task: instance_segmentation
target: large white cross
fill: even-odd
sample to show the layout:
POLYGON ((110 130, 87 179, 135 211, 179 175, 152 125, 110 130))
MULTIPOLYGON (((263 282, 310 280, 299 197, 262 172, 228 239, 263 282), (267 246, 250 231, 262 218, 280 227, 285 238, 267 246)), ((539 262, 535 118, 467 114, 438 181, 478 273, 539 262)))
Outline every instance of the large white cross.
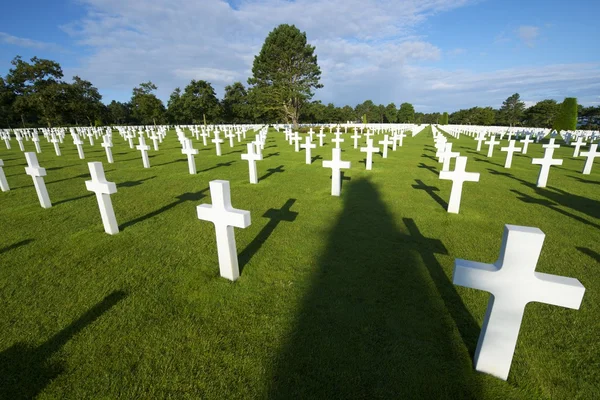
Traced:
POLYGON ((109 164, 114 162, 111 148, 112 146, 112 141, 108 134, 104 136, 103 137, 103 142, 100 146, 105 148, 106 156, 109 164))
POLYGON ((579 309, 585 289, 577 279, 535 272, 536 267, 542 248, 545 235, 539 228, 505 225, 499 259, 494 264, 490 264, 456 259, 453 276, 453 283, 457 285, 489 292, 491 296, 483 322, 474 358, 475 369, 481 372, 488 373, 506 381, 508 376, 517 341, 525 307, 529 302, 537 302, 575 309, 579 309))
POLYGON ((323 140, 326 136, 327 135, 323 133, 323 129, 321 127, 320 133, 316 135, 319 139, 319 146, 322 147, 323 147, 323 140))
POLYGON ((30 152, 26 152, 25 155, 28 166, 25 169, 26 174, 31 176, 33 180, 34 185, 41 207, 46 208, 52 207, 43 177, 46 176, 46 172, 45 168, 40 168, 36 154, 37 153, 30 152))
POLYGON ((372 168, 372 164, 373 154, 380 152, 379 148, 373 147, 373 139, 369 138, 367 140, 367 146, 365 147, 361 147, 359 151, 367 153, 366 154, 366 170, 371 170, 372 168))
POLYGON ((554 147, 546 147, 544 157, 540 158, 532 159, 532 164, 539 164, 541 167, 537 182, 537 187, 546 187, 547 182, 549 174, 550 167, 553 165, 563 165, 563 159, 553 159, 554 147))
POLYGON ((139 136, 139 145, 136 146, 136 149, 140 151, 142 156, 143 164, 144 168, 150 168, 150 163, 148 155, 148 151, 150 148, 150 146, 146 145, 145 140, 143 136, 139 136))
POLYGON ((387 158, 388 152, 388 147, 391 143, 392 145, 394 141, 390 140, 388 135, 384 135, 384 140, 378 141, 378 144, 383 145, 383 150, 382 154, 383 158, 387 158))
POLYGON ((467 157, 456 157, 455 170, 453 171, 443 171, 439 173, 439 179, 452 180, 452 187, 447 210, 450 213, 458 213, 459 211, 462 193, 463 183, 467 181, 474 182, 478 182, 480 177, 480 173, 474 173, 466 172, 467 157))
POLYGON ((298 131, 294 132, 294 137, 293 135, 291 140, 294 142, 295 149, 295 152, 299 152, 300 150, 300 138, 298 132, 296 132, 298 131))
POLYGON ((197 149, 193 148, 193 144, 191 139, 185 139, 184 143, 184 147, 182 149, 182 154, 185 154, 187 156, 189 173, 193 175, 195 175, 197 172, 194 155, 197 155, 199 151, 197 149))
POLYGON ((79 157, 80 159, 84 159, 85 158, 83 148, 83 142, 76 133, 73 138, 74 140, 74 144, 76 145, 78 152, 79 157))
POLYGON ((489 141, 486 141, 485 144, 489 146, 488 149, 487 157, 489 158, 493 156, 493 154, 494 146, 501 143, 500 141, 496 141, 495 139, 495 135, 492 135, 489 141))
POLYGON ((587 158, 586 159, 582 173, 583 174, 587 175, 591 174, 592 166, 593 166, 594 158, 599 157, 600 157, 600 152, 597 151, 598 144, 597 143, 589 145, 591 146, 588 152, 581 152, 580 155, 587 158))
POLYGON ((509 142, 509 146, 507 147, 501 147, 501 149, 500 150, 507 153, 504 167, 507 168, 511 168, 512 161, 513 155, 515 152, 519 152, 523 149, 516 147, 515 146, 515 140, 510 140, 509 142))
POLYGON ((250 212, 233 208, 231 204, 230 189, 229 181, 219 180, 214 180, 209 183, 212 202, 212 205, 204 204, 197 206, 197 215, 199 219, 212 222, 215 226, 220 275, 225 278, 234 281, 239 277, 239 269, 235 238, 234 227, 245 228, 251 224, 251 219, 250 212))
POLYGON ((574 150, 573 157, 578 157, 579 155, 581 146, 584 146, 588 143, 584 142, 583 141, 583 137, 581 136, 579 136, 576 142, 571 145, 575 147, 574 150))
POLYGON ((520 139, 520 143, 524 143, 523 144, 522 154, 527 154, 529 144, 535 142, 531 139, 530 135, 526 135, 525 139, 521 140, 520 139))
POLYGON ((336 143, 336 148, 340 148, 340 143, 343 143, 345 140, 341 138, 341 132, 339 132, 339 128, 338 127, 338 131, 334 133, 336 137, 334 138, 336 139, 332 139, 332 142, 336 143))
POLYGON ((261 148, 253 143, 247 143, 247 153, 241 155, 241 159, 248 161, 249 171, 249 180, 251 184, 258 184, 257 172, 256 161, 264 159, 263 158, 259 151, 255 152, 255 148, 261 148))
POLYGON ((91 176, 91 181, 85 181, 85 184, 88 191, 95 192, 105 232, 109 234, 117 234, 119 230, 110 195, 116 193, 117 189, 115 183, 106 181, 104 170, 101 162, 90 162, 88 165, 91 176))
POLYGON ((341 149, 333 148, 332 151, 332 160, 327 160, 322 163, 323 167, 332 169, 332 179, 331 196, 340 196, 341 188, 341 169, 348 169, 351 167, 351 163, 348 161, 341 161, 341 149))
POLYGON ((310 164, 312 163, 312 159, 311 150, 312 149, 317 147, 316 144, 311 143, 311 139, 308 135, 305 139, 305 143, 300 146, 302 148, 306 150, 305 160, 306 164, 310 164))
POLYGON ((221 156, 221 143, 225 142, 224 141, 223 139, 220 139, 218 130, 217 129, 214 133, 214 138, 211 142, 215 144, 216 148, 216 154, 217 156, 221 156))
POLYGON ((10 189, 9 185, 7 181, 6 176, 3 169, 4 164, 3 160, 0 160, 0 190, 3 192, 9 191, 10 189))

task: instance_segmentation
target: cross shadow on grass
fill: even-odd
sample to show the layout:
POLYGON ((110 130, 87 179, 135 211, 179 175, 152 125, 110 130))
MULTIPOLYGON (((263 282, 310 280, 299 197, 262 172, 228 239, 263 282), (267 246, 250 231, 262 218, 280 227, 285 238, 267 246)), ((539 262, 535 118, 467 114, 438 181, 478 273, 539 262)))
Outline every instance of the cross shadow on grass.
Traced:
POLYGON ((436 162, 438 162, 438 159, 435 157, 428 154, 422 154, 421 157, 429 158, 430 159, 436 162))
POLYGON ((175 159, 177 160, 173 160, 168 162, 152 165, 155 167, 161 166, 178 163, 187 162, 187 159, 175 159))
POLYGON ((4 253, 12 250, 26 245, 34 241, 34 239, 26 239, 12 244, 3 248, 0 248, 0 255, 4 253))
POLYGON ((93 193, 89 194, 88 194, 71 198, 58 201, 53 203, 53 206, 57 206, 58 205, 63 204, 82 199, 91 197, 96 195, 93 193))
POLYGON ((17 343, 0 353, 0 399, 30 399, 36 397, 49 383, 60 375, 66 368, 63 362, 50 362, 51 356, 58 351, 71 339, 94 322, 127 296, 124 291, 115 291, 108 296, 62 330, 37 347, 32 346, 25 343, 17 343))
MULTIPOLYGON (((223 163, 219 163, 212 167, 211 167, 198 171, 199 173, 202 172, 206 172, 211 170, 216 169, 220 167, 228 167, 232 165, 232 164, 236 162, 236 160, 234 160, 227 162, 223 163)), ((184 161, 186 161, 185 159, 184 161)))
POLYGON ((276 152, 274 153, 269 153, 268 155, 264 156, 263 155, 263 159, 270 158, 270 157, 279 156, 280 154, 280 152, 276 152))
POLYGON ((569 175, 568 175, 569 177, 578 181, 581 183, 590 184, 600 185, 600 181, 587 180, 580 177, 569 175))
POLYGON ((457 330, 470 330, 467 336, 474 346, 479 330, 433 254, 446 251, 440 240, 424 238, 412 219, 404 219, 407 228, 399 228, 373 185, 365 179, 350 183, 343 198, 344 208, 329 236, 303 300, 298 308, 296 321, 274 365, 267 399, 352 399, 391 398, 400 399, 479 398, 481 393, 468 350, 456 344, 457 330))
POLYGON ((267 173, 262 176, 259 178, 257 179, 260 181, 265 179, 277 173, 281 173, 285 172, 284 167, 284 165, 280 165, 279 167, 267 169, 267 173))
POLYGON ((483 162, 494 165, 499 167, 504 168, 504 165, 499 164, 486 159, 478 158, 474 158, 475 161, 479 162, 483 162))
POLYGON ((582 247, 576 247, 577 249, 578 250, 584 254, 585 254, 600 264, 600 254, 588 248, 582 247))
POLYGON ((152 179, 156 178, 156 176, 152 176, 150 177, 134 181, 128 181, 120 183, 117 185, 119 188, 126 187, 132 187, 140 185, 144 182, 152 179))
POLYGON ((435 166, 430 166, 426 164, 422 163, 419 163, 418 168, 425 169, 426 169, 435 174, 436 175, 440 174, 435 166))
POLYGON ((422 180, 415 179, 416 185, 412 185, 412 188, 418 190, 422 190, 430 196, 434 200, 445 210, 447 210, 448 206, 447 202, 440 197, 436 192, 439 192, 439 188, 433 186, 429 186, 425 184, 422 180))
POLYGON ((323 160, 323 157, 319 155, 314 155, 316 156, 311 157, 311 163, 313 163, 318 160, 323 160))
POLYGON ((240 274, 250 260, 260 249, 264 243, 271 235, 280 222, 294 222, 298 214, 298 213, 290 210, 297 199, 288 199, 281 209, 269 209, 263 214, 263 218, 268 218, 269 221, 247 247, 238 255, 240 274))

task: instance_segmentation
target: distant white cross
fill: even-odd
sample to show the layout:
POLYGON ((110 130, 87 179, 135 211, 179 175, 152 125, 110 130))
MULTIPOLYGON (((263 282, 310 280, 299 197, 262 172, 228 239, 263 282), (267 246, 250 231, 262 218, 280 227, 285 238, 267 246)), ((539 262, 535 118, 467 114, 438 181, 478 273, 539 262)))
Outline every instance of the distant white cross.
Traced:
POLYGON ((305 160, 306 164, 311 164, 312 162, 311 149, 316 148, 316 144, 311 143, 311 139, 308 135, 305 139, 305 143, 300 146, 302 148, 306 150, 305 160))
POLYGON ((343 143, 345 140, 341 138, 341 132, 339 132, 339 127, 337 131, 337 132, 333 133, 335 134, 335 139, 332 139, 331 141, 336 144, 336 148, 340 148, 340 143, 343 143))
POLYGON ((499 259, 493 264, 456 259, 453 276, 453 283, 457 285, 489 292, 491 296, 484 318, 474 358, 475 370, 488 373, 504 380, 508 377, 526 305, 532 301, 575 309, 579 309, 586 289, 577 279, 535 272, 537 262, 541 252, 545 235, 539 228, 505 225, 499 259))
POLYGON ((550 169, 551 165, 563 165, 563 159, 553 159, 554 147, 547 147, 543 158, 532 159, 532 164, 537 164, 541 166, 540 172, 538 176, 537 187, 546 187, 550 169))
POLYGON ((578 157, 579 155, 581 146, 584 146, 588 143, 584 142, 583 141, 583 137, 581 136, 579 136, 576 142, 571 145, 575 147, 574 150, 573 157, 578 157))
POLYGON ((263 159, 262 154, 255 152, 255 148, 259 147, 252 143, 247 143, 247 153, 241 155, 241 159, 248 161, 249 171, 249 179, 251 184, 258 184, 257 172, 256 161, 263 159))
POLYGON ((186 139, 184 142, 184 146, 181 153, 186 155, 188 160, 188 167, 190 175, 195 175, 197 172, 195 161, 195 155, 197 155, 199 151, 197 149, 193 148, 193 144, 192 139, 186 139))
POLYGON ((319 146, 322 147, 323 147, 323 140, 326 136, 327 135, 323 133, 323 129, 321 127, 320 133, 316 135, 319 139, 319 146))
POLYGON ((78 152, 79 157, 80 159, 84 159, 85 158, 83 148, 83 142, 76 133, 73 137, 74 141, 75 146, 76 145, 78 152))
POLYGON ((9 185, 7 181, 6 176, 3 169, 4 164, 3 160, 0 160, 0 190, 3 192, 9 191, 10 189, 9 185))
POLYGON ((354 145, 353 143, 354 149, 356 149, 358 148, 358 138, 359 140, 362 136, 358 134, 358 133, 355 127, 354 132, 354 133, 351 137, 354 141, 354 145))
POLYGON ((378 145, 379 144, 383 146, 383 150, 382 154, 383 158, 387 158, 388 152, 388 146, 393 143, 393 141, 389 139, 389 135, 384 135, 384 140, 378 141, 378 145))
POLYGON ((200 135, 202 138, 203 142, 203 146, 207 146, 207 138, 209 135, 204 129, 200 135))
POLYGON ((529 144, 534 142, 531 138, 531 136, 530 135, 526 135, 525 139, 521 140, 520 139, 520 143, 524 143, 523 144, 522 154, 527 154, 529 144))
POLYGON ((41 150, 39 142, 40 141, 38 136, 36 132, 33 137, 32 140, 34 143, 36 150, 36 151, 38 154, 41 153, 41 150))
POLYGON ((453 182, 447 210, 450 213, 459 213, 463 184, 465 182, 478 182, 480 177, 480 173, 474 173, 466 172, 467 157, 456 157, 455 171, 443 171, 439 173, 439 179, 450 180, 453 182))
POLYGON ((115 183, 106 181, 104 170, 101 162, 90 162, 88 165, 92 179, 84 182, 88 191, 95 192, 105 232, 112 235, 117 234, 119 230, 110 195, 116 193, 117 189, 115 183))
POLYGON ((367 140, 367 145, 366 147, 362 147, 361 146, 360 151, 366 153, 366 170, 371 170, 372 168, 372 164, 373 154, 380 152, 379 148, 373 147, 373 139, 369 138, 367 140))
POLYGON ((477 140, 477 147, 476 151, 481 151, 482 142, 486 141, 485 140, 485 136, 483 133, 479 133, 476 139, 475 137, 476 142, 477 140))
POLYGON ((452 159, 460 156, 460 152, 453 152, 452 149, 453 143, 447 142, 445 145, 444 151, 440 153, 440 157, 438 161, 443 163, 442 170, 443 171, 450 171, 450 166, 452 159))
POLYGON ((111 149, 112 145, 112 141, 109 136, 110 135, 106 135, 104 136, 103 137, 103 143, 100 145, 105 148, 105 150, 107 158, 108 163, 112 163, 114 162, 111 149))
POLYGON ((298 131, 294 132, 294 136, 292 137, 292 141, 294 141, 295 151, 295 152, 299 152, 300 150, 300 139, 298 131))
POLYGON ((153 131, 150 137, 153 143, 153 147, 154 151, 158 151, 159 149, 158 144, 159 138, 160 136, 154 131, 153 131))
POLYGON ((28 166, 25 169, 26 174, 31 176, 33 180, 34 186, 40 202, 41 207, 46 208, 52 207, 43 177, 46 176, 46 170, 40 167, 37 158, 36 153, 30 152, 26 152, 25 155, 28 166))
POLYGON ((59 145, 60 140, 57 138, 55 134, 52 134, 52 138, 50 141, 53 143, 56 155, 59 156, 61 156, 61 151, 59 145))
POLYGON ((551 138, 550 140, 549 138, 549 143, 547 144, 542 145, 543 148, 548 149, 556 149, 560 148, 560 145, 556 144, 555 143, 555 138, 551 138))
POLYGON ((587 158, 582 172, 584 175, 588 175, 592 173, 591 172, 594 160, 596 157, 600 157, 600 152, 597 151, 598 144, 597 143, 589 145, 591 146, 588 152, 581 152, 580 155, 587 158))
POLYGON ((6 148, 9 150, 11 149, 10 138, 10 134, 6 134, 5 136, 4 134, 4 139, 6 148))
POLYGON ((204 220, 212 222, 215 227, 220 273, 221 276, 232 281, 238 280, 239 275, 239 269, 235 238, 234 227, 245 228, 251 224, 251 219, 250 212, 233 208, 231 204, 230 189, 229 181, 219 180, 214 180, 209 183, 212 202, 212 205, 204 204, 197 206, 197 215, 200 220, 204 220))
POLYGON ((485 144, 489 146, 488 149, 487 157, 489 158, 493 156, 493 154, 494 146, 501 143, 500 141, 496 141, 495 139, 495 135, 492 135, 489 141, 486 141, 485 144))
POLYGON ((220 139, 218 130, 217 129, 214 133, 214 138, 211 142, 215 144, 216 148, 216 154, 217 156, 221 156, 221 143, 225 142, 224 141, 223 139, 220 139))
POLYGON ((136 149, 140 151, 142 156, 143 164, 144 168, 150 168, 150 163, 148 155, 148 151, 150 150, 150 146, 146 145, 145 140, 143 136, 139 136, 139 145, 136 146, 136 149))
POLYGON ((509 146, 507 147, 501 147, 501 149, 500 150, 507 153, 505 163, 505 168, 511 168, 512 161, 513 155, 515 152, 519 152, 523 149, 515 147, 515 140, 510 140, 509 142, 509 146))
POLYGON ((351 163, 348 161, 341 161, 341 149, 333 148, 332 151, 332 160, 323 161, 323 167, 332 169, 332 181, 331 196, 340 196, 341 188, 341 169, 348 169, 351 167, 351 163))
POLYGON ((400 147, 404 146, 403 145, 403 138, 404 138, 408 135, 406 135, 402 132, 398 132, 394 135, 393 140, 393 151, 396 151, 397 145, 400 147))

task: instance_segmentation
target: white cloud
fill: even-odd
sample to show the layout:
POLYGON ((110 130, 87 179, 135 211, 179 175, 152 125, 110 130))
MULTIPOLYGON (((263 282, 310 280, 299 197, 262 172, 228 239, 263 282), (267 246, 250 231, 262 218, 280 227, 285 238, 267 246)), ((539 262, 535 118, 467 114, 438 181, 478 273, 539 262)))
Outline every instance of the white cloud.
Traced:
POLYGON ((529 47, 535 47, 535 42, 539 35, 539 27, 533 26, 521 25, 517 30, 517 36, 529 47))
POLYGON ((42 50, 61 51, 63 50, 58 44, 34 40, 26 38, 19 37, 8 34, 4 32, 0 32, 0 42, 21 47, 32 48, 42 50))

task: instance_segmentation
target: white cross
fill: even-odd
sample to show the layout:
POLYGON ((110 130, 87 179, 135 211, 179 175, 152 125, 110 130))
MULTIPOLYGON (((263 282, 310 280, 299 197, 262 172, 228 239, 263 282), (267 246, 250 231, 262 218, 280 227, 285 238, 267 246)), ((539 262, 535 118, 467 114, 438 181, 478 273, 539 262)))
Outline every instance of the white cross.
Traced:
POLYGON ((204 129, 200 135, 202 137, 203 141, 203 146, 207 146, 207 138, 209 135, 204 129))
POLYGON ((40 204, 43 208, 48 208, 52 207, 43 177, 46 176, 46 170, 40 167, 37 158, 36 154, 32 152, 26 152, 25 155, 28 166, 25 169, 26 174, 31 176, 37 193, 40 204))
POLYGON ((312 156, 311 149, 318 147, 316 145, 316 144, 311 143, 311 139, 307 136, 305 139, 305 143, 299 146, 302 148, 306 150, 305 159, 306 164, 310 164, 312 163, 312 159, 311 154, 312 156))
POLYGON ((255 152, 255 148, 261 148, 253 143, 247 143, 247 153, 241 155, 241 159, 248 161, 249 169, 249 180, 251 184, 258 184, 257 172, 256 161, 263 159, 261 152, 255 152))
POLYGON ((211 142, 215 144, 216 148, 216 154, 217 156, 221 156, 221 143, 225 142, 224 141, 224 140, 219 138, 219 132, 217 129, 214 133, 214 137, 215 137, 211 142))
POLYGON ((481 151, 482 142, 486 141, 485 140, 485 136, 483 133, 479 133, 477 138, 474 139, 477 141, 477 147, 476 151, 481 151))
POLYGON ((10 188, 7 181, 6 176, 3 170, 4 163, 3 160, 0 160, 0 190, 3 192, 9 191, 11 189, 10 188))
POLYGON ((195 175, 197 172, 194 155, 197 155, 199 151, 198 150, 193 148, 193 144, 191 139, 186 139, 184 142, 184 146, 182 149, 182 154, 183 154, 187 155, 189 172, 191 175, 195 175))
POLYGON ((316 135, 319 139, 319 146, 322 147, 323 147, 323 140, 326 136, 327 135, 323 133, 323 129, 321 127, 320 133, 316 135))
POLYGON ((39 138, 37 134, 38 133, 35 133, 32 139, 34 143, 36 150, 36 151, 38 154, 41 153, 41 150, 39 142, 39 138))
POLYGON ((509 142, 509 146, 507 147, 501 147, 500 151, 507 152, 505 163, 505 168, 511 168, 513 153, 518 152, 519 152, 523 149, 515 147, 515 140, 510 140, 509 142))
POLYGON ((599 157, 600 157, 600 152, 597 151, 598 144, 597 143, 589 145, 591 146, 588 152, 581 152, 580 155, 587 158, 583 169, 582 174, 587 175, 591 174, 592 166, 593 166, 594 158, 599 157))
POLYGON ((158 151, 159 149, 158 144, 158 140, 160 136, 154 131, 153 131, 150 137, 153 143, 153 147, 154 151, 158 151))
POLYGON ((575 147, 573 157, 578 157, 580 152, 580 148, 581 146, 585 146, 588 143, 583 142, 583 137, 581 136, 579 136, 576 142, 571 145, 575 147))
POLYGON ((7 149, 9 150, 11 149, 10 138, 10 134, 6 134, 4 137, 5 144, 7 149))
POLYGON ((387 158, 388 150, 388 146, 393 143, 393 141, 389 139, 389 135, 384 135, 384 140, 378 141, 378 144, 383 145, 383 153, 382 151, 383 158, 387 158))
POLYGON ((143 164, 144 168, 150 168, 150 163, 148 155, 148 151, 150 148, 150 146, 146 145, 145 140, 143 136, 139 136, 139 145, 136 146, 136 149, 140 151, 142 156, 143 164))
POLYGON ((560 145, 556 144, 555 143, 555 138, 551 138, 549 141, 549 143, 547 144, 542 145, 543 148, 548 149, 556 149, 560 148, 560 145))
POLYGON ((439 153, 440 155, 439 162, 443 162, 442 171, 449 171, 450 169, 450 164, 452 159, 460 156, 460 152, 453 152, 452 149, 453 143, 447 143, 446 142, 445 147, 443 152, 439 153))
POLYGON ((135 134, 132 132, 131 132, 125 137, 127 138, 129 143, 130 149, 133 149, 134 147, 133 139, 135 138, 135 134))
POLYGON ((103 137, 103 142, 100 146, 105 148, 105 150, 106 154, 108 163, 113 163, 114 161, 113 159, 111 147, 112 147, 112 142, 108 134, 104 136, 103 137))
POLYGON ((60 140, 57 138, 55 134, 52 134, 52 138, 50 141, 53 143, 56 155, 59 156, 61 156, 61 151, 59 145, 60 140))
POLYGON ((332 160, 323 161, 323 167, 332 169, 332 179, 331 196, 340 196, 341 188, 341 169, 348 169, 351 167, 351 163, 348 161, 341 161, 341 149, 333 148, 332 151, 332 160))
POLYGON ((451 180, 453 181, 450 197, 448 204, 448 213, 459 213, 463 184, 465 182, 478 182, 480 177, 480 173, 472 173, 466 172, 467 157, 456 157, 455 171, 444 171, 440 172, 439 177, 440 179, 451 180))
POLYGON ((89 142, 91 147, 92 146, 94 145, 93 135, 94 134, 90 131, 87 136, 88 136, 89 142))
POLYGON ((234 147, 234 140, 235 136, 230 130, 229 133, 224 136, 229 139, 230 147, 230 148, 234 147))
POLYGON ((531 139, 530 135, 527 135, 524 140, 520 140, 520 143, 524 143, 523 144, 522 154, 527 154, 529 144, 535 142, 531 139))
POLYGON ((536 302, 576 309, 580 308, 585 289, 577 279, 535 272, 537 262, 541 252, 545 235, 539 228, 505 225, 499 259, 493 264, 488 264, 460 259, 456 259, 453 276, 453 283, 457 285, 485 291, 491 293, 491 300, 488 304, 474 358, 475 370, 491 374, 505 381, 508 377, 526 304, 536 302))
POLYGON ((337 131, 337 132, 334 133, 335 137, 335 139, 332 139, 332 142, 336 143, 336 148, 340 148, 340 143, 343 143, 345 140, 340 137, 341 136, 341 132, 339 132, 339 127, 337 131))
POLYGON ((110 195, 116 193, 117 189, 115 183, 106 181, 104 170, 101 162, 90 162, 88 165, 92 179, 84 182, 88 191, 95 192, 105 232, 112 235, 117 234, 119 230, 110 195))
POLYGON ((393 150, 396 151, 397 145, 398 142, 398 146, 401 147, 403 146, 403 138, 404 138, 408 135, 406 135, 402 132, 398 133, 396 133, 393 138, 393 150))
POLYGON ((215 226, 220 275, 225 278, 234 281, 239 277, 239 269, 235 238, 234 227, 245 228, 251 224, 251 219, 250 212, 233 208, 231 204, 230 189, 229 181, 219 180, 214 180, 209 183, 212 202, 212 205, 204 204, 197 206, 197 215, 200 220, 204 220, 212 222, 215 226))
POLYGON ((495 139, 495 135, 492 135, 489 141, 485 142, 484 143, 489 146, 488 149, 487 157, 489 158, 493 156, 493 152, 494 146, 501 143, 500 141, 496 141, 495 139))
POLYGON ((367 146, 365 147, 361 147, 359 151, 367 153, 366 154, 366 170, 371 170, 372 168, 372 162, 373 154, 380 152, 379 148, 373 147, 373 139, 369 138, 367 140, 367 146))
POLYGON ((83 142, 76 133, 73 137, 74 141, 75 146, 76 145, 78 152, 79 157, 80 159, 84 159, 85 158, 83 148, 83 142))
POLYGON ((546 187, 547 182, 550 168, 553 165, 563 165, 563 159, 553 159, 554 147, 547 147, 543 158, 532 159, 532 164, 537 164, 541 165, 540 174, 539 172, 537 183, 537 187, 546 187))
POLYGON ((357 149, 358 147, 358 138, 359 140, 362 136, 358 134, 358 133, 355 127, 354 132, 354 133, 351 137, 353 140, 354 138, 354 149, 357 149))
POLYGON ((16 134, 16 140, 17 140, 21 151, 24 152, 24 148, 23 139, 19 134, 16 134))

